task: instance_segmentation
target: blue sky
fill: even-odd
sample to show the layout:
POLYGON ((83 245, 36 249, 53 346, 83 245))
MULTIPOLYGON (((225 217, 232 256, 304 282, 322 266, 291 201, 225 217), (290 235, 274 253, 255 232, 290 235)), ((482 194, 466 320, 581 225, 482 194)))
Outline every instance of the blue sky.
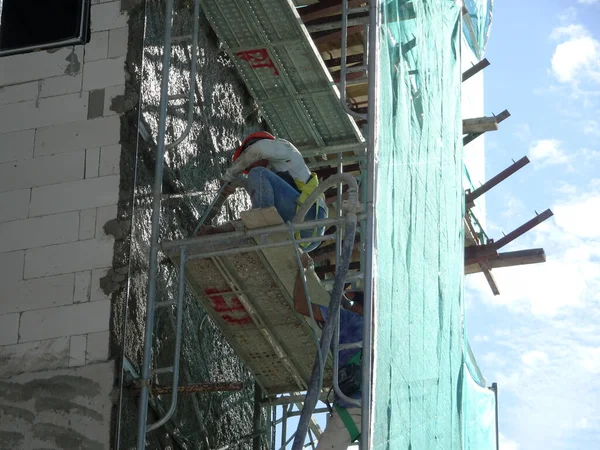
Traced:
POLYGON ((469 275, 466 281, 466 311, 470 341, 488 383, 498 381, 500 394, 501 450, 574 449, 583 450, 600 448, 600 49, 600 0, 497 1, 486 55, 492 65, 485 70, 485 115, 508 109, 513 115, 500 125, 500 130, 486 135, 486 178, 490 177, 526 154, 532 163, 486 194, 488 236, 497 238, 549 207, 556 215, 503 250, 545 247, 547 263, 493 271, 502 295, 493 297, 482 275, 469 275))

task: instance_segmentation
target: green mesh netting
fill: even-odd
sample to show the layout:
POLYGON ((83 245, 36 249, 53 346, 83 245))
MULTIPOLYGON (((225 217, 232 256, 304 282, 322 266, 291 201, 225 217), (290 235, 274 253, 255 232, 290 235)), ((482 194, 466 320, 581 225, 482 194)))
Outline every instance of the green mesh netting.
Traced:
POLYGON ((492 450, 496 449, 496 400, 494 391, 487 387, 474 359, 469 347, 467 345, 466 359, 463 369, 463 388, 462 392, 463 402, 463 416, 464 450, 480 450, 485 449, 492 450))
POLYGON ((380 124, 376 216, 378 221, 376 282, 377 302, 375 341, 374 420, 373 441, 375 449, 463 449, 462 415, 463 315, 462 290, 463 253, 463 230, 461 220, 464 208, 460 102, 460 8, 452 0, 412 1, 415 14, 407 14, 407 1, 384 1, 382 5, 380 105, 380 124))
POLYGON ((474 52, 477 53, 483 54, 486 47, 491 25, 494 0, 465 0, 465 6, 470 16, 474 28, 475 36, 471 37, 469 33, 465 34, 467 42, 474 52))

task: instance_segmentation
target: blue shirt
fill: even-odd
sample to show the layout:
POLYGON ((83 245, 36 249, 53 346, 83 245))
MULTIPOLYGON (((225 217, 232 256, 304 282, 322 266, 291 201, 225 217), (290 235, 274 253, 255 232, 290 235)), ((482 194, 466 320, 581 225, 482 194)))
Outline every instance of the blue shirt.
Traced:
MULTIPOLYGON (((347 310, 342 307, 340 311, 340 344, 347 344, 361 342, 363 338, 363 316, 347 310)), ((339 366, 340 368, 349 362, 352 357, 361 350, 360 349, 349 349, 340 351, 339 358, 339 366)), ((339 406, 346 407, 357 407, 344 401, 335 395, 334 400, 339 406)), ((327 317, 328 308, 321 306, 321 313, 326 321, 327 317)), ((361 399, 361 391, 358 391, 348 397, 357 399, 361 399)))

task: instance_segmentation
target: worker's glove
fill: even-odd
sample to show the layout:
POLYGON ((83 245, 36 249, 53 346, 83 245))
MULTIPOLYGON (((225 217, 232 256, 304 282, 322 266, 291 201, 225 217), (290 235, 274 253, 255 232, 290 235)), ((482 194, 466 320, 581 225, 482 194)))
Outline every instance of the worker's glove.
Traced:
POLYGON ((307 252, 306 254, 306 252, 301 255, 301 262, 302 266, 304 269, 308 269, 314 267, 314 262, 307 252))
POLYGON ((228 168, 223 176, 223 181, 226 182, 231 182, 236 176, 231 169, 230 167, 229 170, 228 168))
POLYGON ((223 188, 221 195, 225 197, 227 197, 235 193, 237 187, 235 184, 222 180, 220 181, 221 185, 223 188))

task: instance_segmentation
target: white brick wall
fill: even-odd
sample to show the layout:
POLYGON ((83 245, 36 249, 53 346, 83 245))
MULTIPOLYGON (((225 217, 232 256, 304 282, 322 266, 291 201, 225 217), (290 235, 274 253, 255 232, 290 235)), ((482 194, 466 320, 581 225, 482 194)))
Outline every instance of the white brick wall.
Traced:
POLYGON ((125 60, 128 36, 127 14, 121 13, 121 1, 94 0, 91 13, 92 41, 86 45, 5 57, 0 72, 0 286, 0 379, 27 372, 74 367, 104 361, 109 357, 110 298, 100 289, 100 280, 112 266, 114 239, 104 233, 102 226, 117 215, 120 154, 120 117, 109 108, 112 100, 125 92, 125 60))

